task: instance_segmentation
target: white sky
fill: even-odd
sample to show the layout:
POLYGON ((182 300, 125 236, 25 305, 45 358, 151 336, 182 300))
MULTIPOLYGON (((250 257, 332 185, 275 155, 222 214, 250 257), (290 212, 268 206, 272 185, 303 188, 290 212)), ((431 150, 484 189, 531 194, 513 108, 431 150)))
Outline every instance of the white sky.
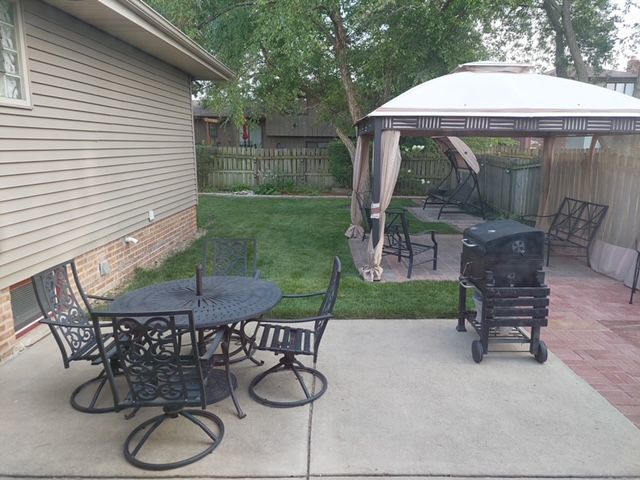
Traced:
MULTIPOLYGON (((634 30, 638 31, 640 20, 640 8, 636 4, 624 17, 624 25, 619 26, 618 36, 620 41, 624 38, 629 36, 634 30)), ((627 62, 632 56, 638 56, 640 59, 640 51, 626 48, 620 46, 616 57, 616 61, 613 65, 609 65, 610 68, 618 70, 625 70, 627 62)), ((624 5, 624 0, 615 0, 615 2, 621 9, 624 5)))

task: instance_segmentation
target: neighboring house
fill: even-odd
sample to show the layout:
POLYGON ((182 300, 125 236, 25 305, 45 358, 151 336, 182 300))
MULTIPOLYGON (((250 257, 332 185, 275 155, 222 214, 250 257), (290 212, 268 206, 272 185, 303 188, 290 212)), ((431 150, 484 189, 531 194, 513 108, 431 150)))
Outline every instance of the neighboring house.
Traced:
MULTIPOLYGON (((627 63, 626 71, 604 70, 596 74, 592 70, 589 75, 589 83, 590 83, 631 96, 640 97, 638 81, 640 70, 640 60, 633 56, 627 63)), ((590 148, 591 142, 591 137, 571 137, 564 140, 561 144, 564 148, 573 149, 585 149, 590 148)), ((555 70, 551 70, 548 74, 555 75, 555 70)))
POLYGON ((239 129, 235 128, 234 124, 224 116, 203 108, 198 104, 194 102, 194 125, 196 144, 200 144, 224 146, 248 146, 258 148, 326 148, 330 142, 337 138, 335 130, 332 126, 322 121, 316 113, 311 110, 298 114, 267 114, 239 129))
POLYGON ((103 293, 118 286, 138 267, 156 266, 167 255, 192 241, 196 235, 197 186, 191 101, 191 79, 225 81, 233 78, 233 73, 140 0, 0 0, 0 48, 5 67, 0 70, 0 309, 0 359, 20 348, 16 339, 38 316, 29 279, 31 275, 75 256, 83 284, 90 292, 103 293), (125 237, 134 237, 138 242, 124 242, 125 237))

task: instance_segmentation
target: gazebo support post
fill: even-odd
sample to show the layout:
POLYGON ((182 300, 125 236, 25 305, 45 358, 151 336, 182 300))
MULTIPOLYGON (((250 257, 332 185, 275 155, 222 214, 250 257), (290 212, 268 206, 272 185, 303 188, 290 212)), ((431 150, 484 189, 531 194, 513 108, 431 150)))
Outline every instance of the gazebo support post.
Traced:
POLYGON ((382 158, 381 148, 382 126, 382 118, 374 118, 374 147, 373 170, 373 175, 372 194, 371 201, 372 205, 371 210, 372 227, 371 229, 372 243, 374 250, 380 239, 380 210, 381 176, 382 158), (377 208, 373 207, 377 204, 377 208))

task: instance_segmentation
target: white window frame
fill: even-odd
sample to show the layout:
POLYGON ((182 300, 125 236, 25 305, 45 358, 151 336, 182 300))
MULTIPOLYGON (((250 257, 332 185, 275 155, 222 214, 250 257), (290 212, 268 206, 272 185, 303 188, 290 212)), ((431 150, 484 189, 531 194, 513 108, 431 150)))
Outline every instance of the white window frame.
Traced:
POLYGON ((20 69, 20 76, 23 84, 22 86, 25 99, 16 99, 0 96, 0 106, 7 106, 28 108, 32 108, 30 83, 27 62, 26 38, 24 24, 24 18, 22 6, 22 0, 7 0, 16 6, 16 22, 15 26, 16 32, 16 40, 18 43, 18 48, 17 50, 20 69))

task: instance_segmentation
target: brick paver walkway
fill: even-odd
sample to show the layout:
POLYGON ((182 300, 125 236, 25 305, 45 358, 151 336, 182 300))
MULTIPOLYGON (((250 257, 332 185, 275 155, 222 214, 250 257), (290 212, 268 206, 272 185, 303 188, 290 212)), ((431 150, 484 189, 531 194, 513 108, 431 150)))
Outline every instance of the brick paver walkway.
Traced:
POLYGON ((589 276, 575 277, 548 275, 548 282, 551 288, 551 299, 549 327, 543 330, 542 335, 550 350, 640 428, 640 301, 633 305, 628 304, 630 291, 619 282, 591 271, 589 276))

